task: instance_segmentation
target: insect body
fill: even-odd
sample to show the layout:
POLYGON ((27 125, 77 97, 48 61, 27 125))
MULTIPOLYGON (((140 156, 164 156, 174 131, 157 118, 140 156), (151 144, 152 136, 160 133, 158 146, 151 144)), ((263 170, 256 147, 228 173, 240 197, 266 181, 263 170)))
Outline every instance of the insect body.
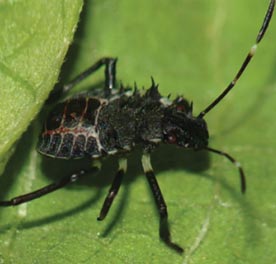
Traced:
MULTIPOLYGON (((205 148, 208 143, 208 135, 206 123, 202 118, 194 118, 192 115, 192 108, 185 99, 180 97, 171 102, 167 98, 161 97, 158 91, 158 87, 153 82, 151 88, 142 95, 137 90, 131 93, 123 88, 118 92, 105 99, 94 97, 87 97, 83 96, 67 100, 67 101, 57 105, 50 115, 45 125, 45 129, 42 133, 39 144, 38 149, 41 153, 48 156, 67 159, 74 158, 80 158, 87 156, 94 158, 130 151, 136 144, 141 144, 148 149, 154 148, 160 142, 175 144, 186 148, 199 149, 205 148)), ((110 61, 116 60, 108 58, 107 60, 110 61)))
MULTIPOLYGON (((104 58, 98 61, 89 68, 63 87, 62 93, 64 94, 81 81, 103 66, 105 67, 105 85, 103 90, 95 90, 67 100, 55 106, 45 123, 39 140, 38 151, 44 155, 55 158, 68 159, 82 158, 86 156, 94 159, 109 155, 122 154, 130 151, 137 145, 141 145, 143 149, 142 165, 154 197, 160 216, 160 225, 159 234, 161 239, 170 247, 179 252, 183 252, 183 248, 171 241, 170 233, 168 225, 168 218, 167 207, 153 171, 150 160, 150 153, 161 143, 177 145, 186 149, 199 150, 206 150, 224 156, 238 168, 240 175, 242 193, 246 188, 244 172, 240 164, 231 156, 224 152, 208 147, 208 131, 204 116, 221 101, 234 86, 255 53, 258 44, 265 34, 274 10, 275 0, 271 0, 261 28, 257 36, 256 42, 251 49, 234 79, 218 97, 197 116, 193 116, 192 107, 182 96, 171 101, 166 97, 161 96, 153 80, 150 88, 146 91, 139 92, 136 88, 132 91, 123 87, 116 89, 116 58, 104 58)), ((65 177, 58 182, 49 185, 31 193, 19 196, 7 201, 0 201, 0 206, 14 206, 37 198, 63 187, 85 175, 87 171, 81 170, 73 174, 65 177)), ((106 216, 113 201, 118 191, 127 168, 126 158, 120 155, 119 162, 119 167, 112 184, 101 209, 98 220, 103 220, 106 216)))

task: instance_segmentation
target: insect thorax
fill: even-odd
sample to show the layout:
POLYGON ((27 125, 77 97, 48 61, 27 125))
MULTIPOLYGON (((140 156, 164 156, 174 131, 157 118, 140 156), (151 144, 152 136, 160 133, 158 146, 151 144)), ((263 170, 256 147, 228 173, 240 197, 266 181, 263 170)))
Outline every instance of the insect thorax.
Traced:
POLYGON ((161 97, 156 86, 153 84, 149 90, 140 92, 137 89, 132 92, 128 89, 121 89, 112 94, 110 98, 106 99, 89 95, 82 95, 68 100, 57 105, 50 114, 46 122, 38 144, 38 149, 42 154, 53 157, 67 159, 88 156, 93 158, 130 151, 136 144, 141 144, 145 147, 155 145, 161 142, 175 144, 188 148, 197 148, 207 145, 208 133, 204 119, 198 120, 192 117, 192 111, 191 107, 186 100, 180 97, 171 102, 167 97, 161 97))

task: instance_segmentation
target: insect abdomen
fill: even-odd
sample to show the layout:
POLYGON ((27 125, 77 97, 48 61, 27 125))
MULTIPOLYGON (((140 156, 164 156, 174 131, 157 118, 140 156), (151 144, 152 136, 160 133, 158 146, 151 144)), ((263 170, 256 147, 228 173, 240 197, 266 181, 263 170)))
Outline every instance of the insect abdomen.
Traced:
POLYGON ((98 132, 96 131, 97 119, 100 110, 103 103, 99 99, 91 97, 81 97, 66 101, 56 106, 49 116, 45 124, 45 128, 41 135, 38 146, 38 151, 48 156, 65 159, 76 158, 81 158, 85 156, 96 157, 102 156, 101 146, 99 139, 98 132))

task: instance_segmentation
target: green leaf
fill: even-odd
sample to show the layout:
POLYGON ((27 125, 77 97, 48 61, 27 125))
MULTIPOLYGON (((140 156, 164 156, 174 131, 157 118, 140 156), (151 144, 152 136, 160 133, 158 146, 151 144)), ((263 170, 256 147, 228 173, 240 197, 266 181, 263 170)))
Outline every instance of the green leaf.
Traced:
POLYGON ((0 172, 4 167, 7 153, 15 142, 22 134, 41 108, 42 105, 56 81, 62 64, 69 45, 72 39, 80 11, 82 1, 51 1, 45 2, 29 0, 27 1, 1 1, 0 6, 1 33, 0 34, 0 85, 1 83, 0 96, 1 100, 0 107, 0 156, 3 157, 0 161, 0 172))
MULTIPOLYGON (((219 263, 274 263, 276 259, 274 251, 276 233, 275 222, 275 180, 276 166, 274 162, 276 141, 275 137, 276 125, 274 121, 275 94, 276 20, 273 16, 270 27, 253 60, 233 91, 211 112, 206 116, 211 137, 210 146, 226 151, 242 163, 247 177, 248 187, 246 195, 240 194, 238 172, 234 166, 222 157, 203 152, 186 151, 172 147, 162 147, 154 153, 152 158, 158 181, 168 206, 172 240, 185 247, 186 251, 182 257, 166 247, 158 238, 158 215, 145 178, 142 174, 138 150, 130 158, 130 168, 123 185, 106 219, 101 222, 95 221, 116 170, 115 158, 106 161, 102 172, 40 199, 14 208, 1 208, 0 213, 0 258, 2 262, 21 263, 219 263)), ((228 1, 224 0, 198 1, 179 0, 173 1, 130 1, 94 0, 85 3, 76 35, 62 71, 61 79, 65 83, 101 57, 106 56, 118 57, 118 79, 131 86, 136 80, 138 87, 149 87, 151 75, 159 83, 162 94, 183 95, 194 102, 195 116, 214 99, 231 80, 254 41, 267 7, 267 1, 228 1)), ((1 28, 0 61, 1 95, 1 153, 6 153, 38 111, 56 80, 66 47, 62 46, 64 38, 69 43, 79 9, 75 2, 63 2, 62 8, 54 8, 49 2, 42 8, 39 0, 24 10, 22 6, 11 12, 13 5, 23 5, 32 1, 10 1, 1 5, 1 18, 7 16, 11 21, 1 28), (13 33, 8 28, 15 24, 20 28, 13 33), (10 99, 2 100, 9 91, 12 95, 10 99), (38 41, 31 41, 37 34, 41 34, 38 41), (29 13, 38 17, 32 22, 29 13), (12 87, 3 94, 2 88, 12 87), (55 44, 54 48, 45 48, 55 44), (25 15, 18 16, 19 11, 25 15)), ((1 200, 34 190, 60 178, 81 167, 89 165, 87 161, 69 162, 43 158, 35 151, 36 139, 39 134, 42 118, 37 118, 22 137, 1 179, 1 200)), ((95 85, 104 79, 102 70, 78 88, 80 89, 95 85)), ((7 159, 7 153, 1 158, 7 159)))

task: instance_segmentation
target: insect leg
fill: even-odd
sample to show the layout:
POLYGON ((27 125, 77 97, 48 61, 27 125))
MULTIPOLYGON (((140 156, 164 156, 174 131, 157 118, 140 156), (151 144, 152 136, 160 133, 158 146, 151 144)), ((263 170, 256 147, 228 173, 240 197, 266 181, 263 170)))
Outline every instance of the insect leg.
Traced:
POLYGON ((55 100, 69 91, 75 86, 95 72, 100 68, 105 65, 105 81, 104 92, 106 97, 110 96, 111 90, 115 87, 116 81, 116 64, 117 60, 116 58, 104 57, 99 60, 87 69, 78 75, 72 80, 69 83, 65 84, 61 90, 55 91, 51 94, 50 100, 53 99, 55 100))
POLYGON ((151 189, 157 206, 159 211, 160 216, 160 220, 159 233, 161 239, 170 247, 175 250, 179 253, 181 253, 184 251, 180 246, 176 244, 171 241, 171 236, 169 228, 167 207, 159 186, 152 168, 150 160, 150 157, 148 153, 147 153, 143 155, 142 160, 142 164, 143 168, 151 189))
POLYGON ((125 158, 119 160, 119 168, 116 174, 111 187, 106 197, 98 218, 96 219, 100 221, 104 219, 106 216, 112 204, 112 203, 118 192, 122 181, 122 179, 126 171, 127 167, 127 161, 125 158))
POLYGON ((65 186, 76 181, 87 173, 85 170, 81 170, 69 176, 67 176, 63 178, 59 181, 46 186, 42 188, 32 192, 22 195, 13 198, 7 201, 0 201, 0 206, 13 206, 33 200, 52 192, 65 186))
POLYGON ((63 93, 66 93, 76 85, 99 69, 100 67, 105 66, 105 88, 104 86, 106 96, 109 96, 111 91, 115 86, 116 78, 116 65, 117 59, 113 58, 106 57, 99 60, 94 64, 90 67, 81 73, 68 83, 68 84, 64 85, 63 89, 63 93))

